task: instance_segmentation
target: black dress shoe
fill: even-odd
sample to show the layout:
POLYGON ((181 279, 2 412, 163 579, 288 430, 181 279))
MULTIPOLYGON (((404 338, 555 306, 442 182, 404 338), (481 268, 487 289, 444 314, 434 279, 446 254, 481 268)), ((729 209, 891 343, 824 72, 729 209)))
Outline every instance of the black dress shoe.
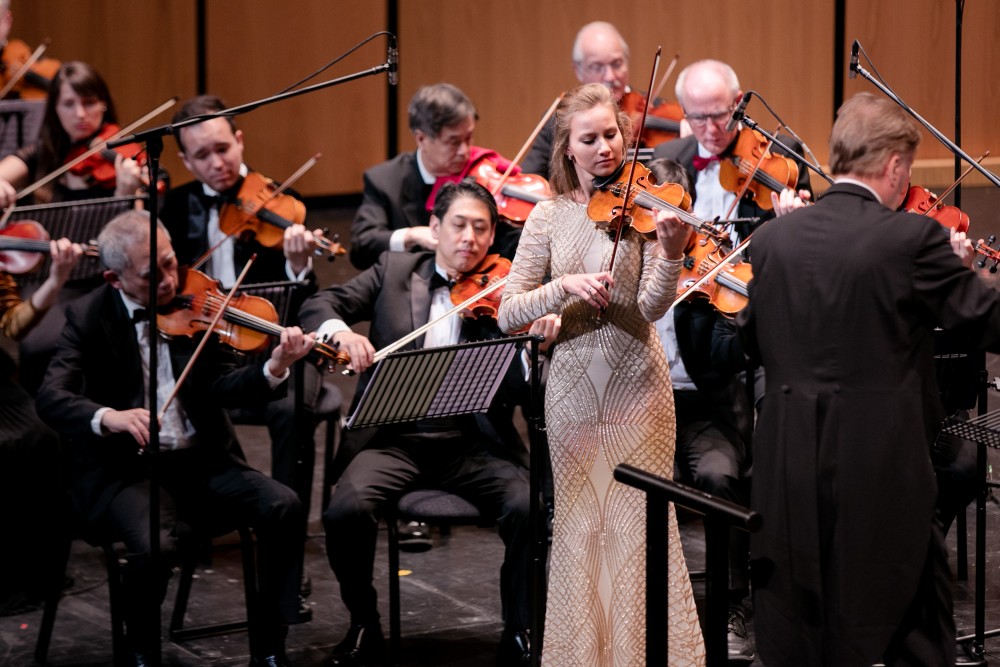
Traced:
POLYGON ((730 664, 748 664, 754 661, 755 656, 753 648, 746 631, 744 613, 738 605, 734 605, 729 608, 727 633, 728 647, 728 660, 730 664))
POLYGON ((376 625, 363 625, 357 624, 350 627, 344 639, 333 648, 328 664, 332 667, 372 667, 384 664, 386 655, 385 642, 380 627, 376 625))
POLYGON ((512 667, 531 664, 531 651, 530 634, 528 630, 513 630, 505 629, 498 648, 497 659, 497 667, 512 667))
POLYGON ((411 521, 399 526, 398 533, 399 546, 400 550, 408 552, 423 552, 429 550, 432 546, 430 526, 424 522, 411 521))
POLYGON ((133 660, 132 664, 136 667, 146 667, 151 664, 146 658, 144 654, 138 652, 133 654, 133 660))

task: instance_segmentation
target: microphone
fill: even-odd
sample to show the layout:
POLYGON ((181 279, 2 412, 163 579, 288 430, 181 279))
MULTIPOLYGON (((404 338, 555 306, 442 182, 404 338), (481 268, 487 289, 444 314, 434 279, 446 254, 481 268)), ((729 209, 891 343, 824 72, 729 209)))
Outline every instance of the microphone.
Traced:
POLYGON ((395 87, 398 83, 398 47, 395 35, 391 37, 388 49, 388 84, 395 87))
POLYGON ((734 130, 739 122, 744 118, 745 111, 752 96, 752 91, 747 91, 743 96, 733 113, 731 118, 727 123, 725 127, 725 132, 730 132, 734 130))
POLYGON ((856 76, 859 63, 859 44, 858 40, 854 40, 851 49, 851 54, 849 68, 849 79, 854 79, 856 76))

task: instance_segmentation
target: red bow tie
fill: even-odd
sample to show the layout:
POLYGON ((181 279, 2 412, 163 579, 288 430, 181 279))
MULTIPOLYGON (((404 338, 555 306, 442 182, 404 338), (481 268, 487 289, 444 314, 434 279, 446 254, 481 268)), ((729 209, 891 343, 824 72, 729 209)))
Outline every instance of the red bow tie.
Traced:
POLYGON ((715 155, 707 157, 702 157, 696 154, 693 158, 693 166, 696 171, 700 171, 706 168, 714 162, 721 161, 720 157, 715 155))

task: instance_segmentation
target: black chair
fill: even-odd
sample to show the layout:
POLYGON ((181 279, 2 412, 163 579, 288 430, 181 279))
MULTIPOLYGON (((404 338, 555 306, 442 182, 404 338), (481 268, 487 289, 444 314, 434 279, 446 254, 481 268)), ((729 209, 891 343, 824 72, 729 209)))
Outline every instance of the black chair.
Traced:
MULTIPOLYGON (((122 578, 118 555, 113 544, 106 542, 98 545, 103 551, 106 563, 112 633, 113 663, 116 667, 122 667, 128 664, 130 658, 125 639, 124 618, 122 608, 122 578)), ((55 617, 62 594, 66 570, 70 555, 71 545, 67 540, 61 570, 51 578, 51 586, 45 595, 43 616, 40 622, 35 649, 35 661, 42 665, 47 664, 47 658, 55 623, 55 617)))

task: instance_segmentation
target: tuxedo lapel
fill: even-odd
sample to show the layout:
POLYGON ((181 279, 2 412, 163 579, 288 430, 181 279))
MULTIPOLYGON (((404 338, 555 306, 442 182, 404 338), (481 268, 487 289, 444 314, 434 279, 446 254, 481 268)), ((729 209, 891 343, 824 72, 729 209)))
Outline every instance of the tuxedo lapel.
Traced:
MULTIPOLYGON (((413 327, 411 331, 417 329, 428 322, 431 299, 430 290, 430 275, 434 270, 434 261, 424 262, 418 271, 411 274, 410 287, 410 294, 411 316, 413 327)), ((416 348, 422 348, 424 343, 424 335, 413 342, 416 348)))
POLYGON ((108 296, 100 323, 108 342, 107 349, 111 367, 121 368, 125 379, 123 389, 133 402, 133 407, 139 407, 142 403, 144 387, 141 366, 141 359, 138 341, 135 332, 135 327, 130 320, 127 310, 118 292, 113 288, 107 287, 108 296))

